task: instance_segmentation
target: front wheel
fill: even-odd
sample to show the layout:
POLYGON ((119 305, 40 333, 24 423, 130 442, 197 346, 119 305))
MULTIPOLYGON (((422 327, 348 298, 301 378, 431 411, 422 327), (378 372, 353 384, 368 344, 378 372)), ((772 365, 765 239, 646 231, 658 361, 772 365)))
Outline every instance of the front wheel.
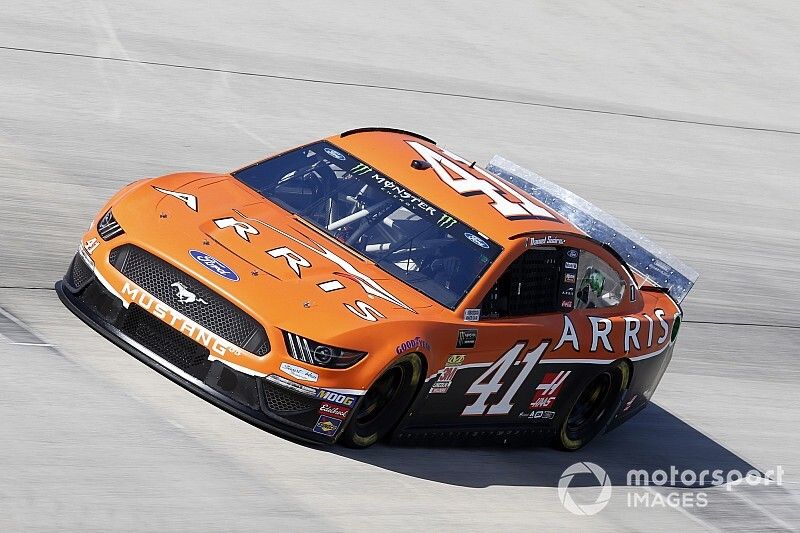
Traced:
POLYGON ((361 401, 349 424, 338 441, 346 446, 356 448, 368 447, 389 434, 409 408, 419 385, 422 373, 422 362, 418 354, 409 354, 401 359, 385 372, 372 386, 361 401))
POLYGON ((628 386, 630 379, 630 365, 625 361, 620 360, 615 362, 591 379, 575 399, 570 410, 561 425, 556 443, 557 448, 569 451, 575 451, 586 445, 604 429, 614 414, 616 407, 623 392, 628 386))

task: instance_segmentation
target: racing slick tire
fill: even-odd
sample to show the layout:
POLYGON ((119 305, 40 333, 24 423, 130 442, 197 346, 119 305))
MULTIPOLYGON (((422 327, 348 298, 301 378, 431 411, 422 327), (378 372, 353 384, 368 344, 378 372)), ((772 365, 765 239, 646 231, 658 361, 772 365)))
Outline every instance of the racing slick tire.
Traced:
POLYGON ((343 445, 354 448, 365 448, 387 436, 394 428, 409 408, 418 390, 422 374, 423 362, 418 354, 409 354, 400 359, 379 378, 365 394, 351 420, 339 440, 343 445))
POLYGON ((591 378, 575 397, 570 409, 560 425, 555 444, 557 448, 568 451, 575 451, 583 447, 604 430, 616 412, 623 394, 629 385, 631 374, 630 364, 624 360, 618 360, 613 363, 591 378))

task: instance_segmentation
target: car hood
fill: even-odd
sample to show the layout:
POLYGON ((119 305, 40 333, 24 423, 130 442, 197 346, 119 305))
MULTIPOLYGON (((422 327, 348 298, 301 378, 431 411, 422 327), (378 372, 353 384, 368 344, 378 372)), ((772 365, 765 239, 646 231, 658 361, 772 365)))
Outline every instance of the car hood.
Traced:
MULTIPOLYGON (((443 308, 424 295, 385 272, 370 261, 259 195, 229 175, 180 174, 158 178, 147 183, 146 187, 154 200, 154 218, 170 217, 170 233, 184 236, 164 244, 164 254, 204 280, 219 288, 221 292, 257 317, 300 334, 309 329, 323 327, 320 323, 331 324, 327 329, 329 334, 389 320, 414 320, 422 313, 441 312, 443 308), (233 284, 210 274, 187 254, 190 249, 205 252, 237 271, 239 281, 233 284), (196 211, 181 201, 155 188, 192 195, 196 198, 196 211)), ((132 216, 120 211, 127 220, 132 216)), ((132 224, 126 220, 123 227, 132 224)))

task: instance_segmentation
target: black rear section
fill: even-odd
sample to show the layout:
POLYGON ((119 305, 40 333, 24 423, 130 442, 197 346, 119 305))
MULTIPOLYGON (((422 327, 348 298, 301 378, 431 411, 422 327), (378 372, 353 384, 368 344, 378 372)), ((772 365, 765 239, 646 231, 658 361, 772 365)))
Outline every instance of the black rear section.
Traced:
MULTIPOLYGON (((62 281, 55 285, 60 298, 70 310, 101 334, 164 375, 212 403, 253 424, 292 437, 314 442, 332 442, 334 435, 314 431, 320 417, 320 408, 325 390, 308 387, 301 393, 263 378, 240 372, 218 361, 209 361, 209 349, 133 303, 125 308, 120 299, 110 293, 94 275, 92 270, 80 256, 76 255, 62 281)), ((264 328, 240 309, 177 268, 137 247, 126 245, 111 251, 110 262, 125 276, 160 300, 177 309, 191 319, 229 341, 263 356, 269 352, 269 342, 264 328), (191 288, 193 294, 209 303, 182 307, 176 302, 172 285, 176 280, 191 288)))

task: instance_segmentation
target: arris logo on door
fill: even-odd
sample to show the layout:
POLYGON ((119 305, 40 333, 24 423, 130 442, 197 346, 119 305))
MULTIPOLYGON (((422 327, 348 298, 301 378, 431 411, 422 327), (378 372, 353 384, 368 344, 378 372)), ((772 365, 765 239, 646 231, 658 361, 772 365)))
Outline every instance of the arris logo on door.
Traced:
POLYGON ((189 253, 194 259, 208 269, 225 278, 232 281, 239 281, 239 276, 231 269, 223 263, 215 258, 203 252, 195 250, 190 250, 189 253))

